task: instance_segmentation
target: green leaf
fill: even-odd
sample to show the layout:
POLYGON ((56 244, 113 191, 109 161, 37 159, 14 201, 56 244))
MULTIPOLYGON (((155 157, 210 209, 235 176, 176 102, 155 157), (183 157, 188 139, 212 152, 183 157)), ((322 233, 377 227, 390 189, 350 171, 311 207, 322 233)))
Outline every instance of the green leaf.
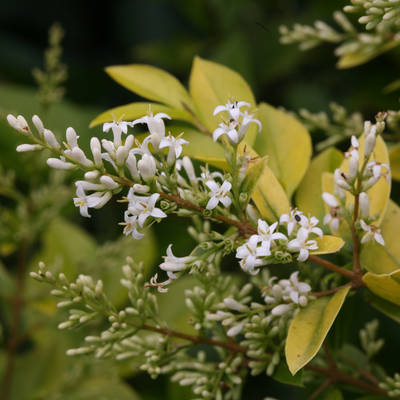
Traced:
POLYGON ((82 383, 78 385, 72 390, 63 395, 62 400, 88 400, 92 399, 111 400, 140 400, 141 398, 137 392, 135 392, 133 388, 126 383, 118 380, 110 379, 109 374, 104 376, 100 376, 92 377, 83 381, 82 383))
POLYGON ((289 370, 287 365, 286 360, 282 359, 281 360, 277 366, 273 375, 272 374, 272 378, 280 382, 285 384, 297 386, 304 387, 303 381, 304 377, 304 370, 299 370, 301 371, 297 374, 293 376, 289 370))
MULTIPOLYGON (((116 118, 120 118, 124 114, 124 121, 130 121, 144 117, 149 110, 149 102, 135 102, 108 110, 97 116, 89 125, 90 128, 113 120, 111 113, 115 115, 116 118)), ((193 117, 188 111, 179 109, 171 108, 162 104, 152 103, 150 108, 155 116, 158 113, 165 113, 169 115, 172 120, 178 120, 193 123, 193 117)))
POLYGON ((371 240, 361 247, 360 259, 362 267, 377 275, 390 273, 400 269, 400 248, 398 240, 400 233, 400 207, 394 202, 390 200, 385 214, 380 227, 385 243, 385 247, 371 240))
POLYGON ((384 274, 378 275, 368 272, 363 276, 363 280, 371 291, 382 298, 397 305, 400 305, 400 270, 398 270, 389 274, 384 274))
POLYGON ((392 82, 384 87, 383 86, 382 92, 383 94, 387 94, 397 90, 400 89, 400 79, 397 79, 392 82))
POLYGON ((265 103, 258 104, 258 118, 262 124, 262 128, 261 132, 257 134, 255 142, 252 146, 257 153, 261 156, 270 155, 268 164, 270 168, 276 176, 284 189, 289 199, 297 188, 303 177, 309 165, 312 149, 311 137, 305 126, 291 116, 265 103))
MULTIPOLYGON (((212 134, 221 122, 221 114, 226 120, 228 117, 228 112, 223 112, 213 117, 213 112, 218 105, 223 105, 227 103, 229 96, 233 96, 235 101, 244 101, 250 103, 252 108, 256 106, 256 102, 251 89, 245 80, 236 72, 229 68, 219 64, 196 57, 194 60, 189 82, 189 90, 192 97, 196 113, 203 124, 212 134)), ((254 142, 258 129, 258 124, 252 123, 249 128, 246 134, 246 140, 251 146, 254 142)), ((256 112, 255 118, 258 117, 256 112)))
POLYGON ((366 395, 368 396, 359 397, 353 400, 388 400, 388 397, 384 396, 376 395, 366 395))
POLYGON ((338 252, 342 248, 345 243, 341 238, 327 235, 325 235, 321 238, 318 237, 314 239, 317 242, 318 248, 317 250, 310 250, 309 253, 314 255, 327 254, 338 252))
POLYGON ((389 153, 391 171, 392 179, 397 180, 395 181, 400 181, 400 143, 397 144, 390 148, 389 153))
POLYGON ((333 388, 329 387, 331 388, 325 390, 316 397, 315 396, 315 400, 343 400, 343 396, 340 390, 336 388, 333 388))
POLYGON ((390 318, 400 323, 400 306, 388 301, 368 290, 365 290, 364 293, 365 300, 369 303, 375 308, 390 318))
MULTIPOLYGON (((380 218, 374 222, 374 226, 379 226, 383 219, 389 200, 391 186, 385 179, 381 178, 372 188, 367 191, 370 202, 370 216, 380 211, 380 218)), ((374 159, 382 163, 390 164, 388 151, 385 143, 381 136, 378 136, 376 142, 372 159, 374 159)), ((358 149, 359 154, 363 154, 365 145, 365 135, 363 134, 358 139, 360 146, 359 151, 358 149)), ((340 167, 341 171, 344 172, 349 173, 349 159, 344 159, 340 167)), ((345 192, 347 196, 346 200, 347 204, 354 203, 354 197, 349 192, 345 192)))
POLYGON ((340 69, 343 69, 355 67, 365 63, 369 61, 383 53, 390 50, 399 45, 399 42, 395 40, 392 40, 387 43, 371 52, 371 51, 366 52, 364 48, 362 48, 359 50, 347 53, 342 56, 339 60, 336 66, 340 69))
POLYGON ((351 287, 345 287, 332 296, 324 296, 310 302, 306 307, 301 309, 290 325, 285 350, 286 358, 290 372, 294 375, 315 356, 321 346, 341 307, 350 288, 351 287))
POLYGON ((249 201, 251 197, 260 180, 263 175, 266 168, 269 156, 266 156, 254 163, 250 164, 246 172, 246 176, 241 186, 240 191, 242 193, 247 193, 249 201))
MULTIPOLYGON (((306 215, 310 214, 318 219, 322 221, 326 213, 325 205, 322 199, 322 174, 325 172, 333 173, 335 169, 339 167, 344 158, 343 153, 333 147, 325 150, 312 160, 307 171, 296 192, 295 197, 296 206, 306 215)), ((323 230, 325 226, 326 234, 329 230, 329 227, 324 225, 323 230)))
POLYGON ((171 285, 168 293, 156 293, 158 299, 159 311, 159 315, 161 315, 164 320, 168 321, 168 325, 171 330, 174 330, 188 334, 194 334, 195 332, 194 327, 188 323, 189 319, 192 315, 186 306, 185 300, 186 302, 185 290, 194 288, 196 281, 193 276, 187 275, 182 276, 171 285))
POLYGON ((144 98, 171 106, 171 107, 184 110, 183 103, 192 108, 192 102, 188 93, 182 84, 174 76, 163 70, 149 65, 135 64, 130 65, 114 66, 107 67, 105 70, 114 80, 129 90, 144 98))

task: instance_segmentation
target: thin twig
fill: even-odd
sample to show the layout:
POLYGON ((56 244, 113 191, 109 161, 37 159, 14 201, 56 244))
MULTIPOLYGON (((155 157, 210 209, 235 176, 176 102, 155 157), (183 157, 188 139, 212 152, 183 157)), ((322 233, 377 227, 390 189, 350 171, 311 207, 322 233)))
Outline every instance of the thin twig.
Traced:
POLYGON ((321 393, 328 387, 333 383, 333 380, 329 378, 327 378, 318 388, 308 399, 309 400, 311 400, 315 398, 321 393))
POLYGON ((187 111, 190 113, 194 120, 195 124, 199 130, 205 134, 210 137, 212 137, 212 135, 210 131, 201 123, 196 114, 185 102, 182 102, 182 104, 186 111, 187 111))
POLYGON ((353 286, 353 284, 351 282, 344 285, 328 290, 320 292, 313 292, 312 295, 318 298, 319 297, 321 297, 336 293, 337 292, 344 288, 349 286, 353 286))

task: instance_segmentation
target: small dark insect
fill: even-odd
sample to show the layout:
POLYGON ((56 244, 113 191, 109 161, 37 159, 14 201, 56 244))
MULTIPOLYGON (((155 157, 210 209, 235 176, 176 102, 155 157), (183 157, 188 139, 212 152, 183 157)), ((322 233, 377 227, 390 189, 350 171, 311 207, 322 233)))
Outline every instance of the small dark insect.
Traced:
POLYGON ((299 215, 296 214, 295 217, 296 221, 299 222, 300 222, 301 219, 299 215))

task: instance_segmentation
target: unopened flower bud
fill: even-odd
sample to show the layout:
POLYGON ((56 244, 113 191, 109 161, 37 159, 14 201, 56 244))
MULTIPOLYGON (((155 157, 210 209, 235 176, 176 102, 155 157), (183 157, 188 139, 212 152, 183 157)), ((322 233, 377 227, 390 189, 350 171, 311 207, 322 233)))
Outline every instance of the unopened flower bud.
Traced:
POLYGON ((245 312, 248 308, 248 307, 242 304, 241 304, 235 300, 230 298, 225 298, 224 301, 225 306, 230 309, 243 312, 244 310, 245 312))
POLYGON ((345 190, 349 190, 348 191, 352 189, 352 187, 343 179, 338 179, 336 182, 337 186, 345 190))
POLYGON ((119 184, 116 182, 110 177, 106 175, 103 175, 100 179, 101 184, 102 184, 107 188, 112 190, 117 188, 118 186, 119 188, 119 184))
POLYGON ((54 158, 50 158, 45 162, 49 165, 48 166, 54 169, 63 170, 73 170, 78 168, 78 166, 74 164, 65 162, 59 159, 54 158))
POLYGON ((74 147, 71 152, 72 157, 76 159, 82 165, 91 167, 93 166, 93 162, 88 159, 83 151, 78 147, 74 147))
POLYGON ((72 150, 74 147, 78 147, 78 142, 77 144, 78 137, 75 131, 72 127, 69 127, 66 131, 66 136, 68 144, 72 150))
POLYGON ((353 181, 356 177, 358 172, 358 160, 354 157, 350 157, 349 164, 349 169, 350 175, 353 179, 353 181))
POLYGON ((384 131, 385 127, 385 122, 381 121, 383 122, 377 122, 375 126, 376 126, 376 134, 378 135, 382 133, 384 131))
POLYGON ((93 180, 97 178, 99 174, 99 171, 95 170, 93 171, 86 172, 84 175, 85 179, 86 180, 93 180))
POLYGON ((380 177, 380 176, 377 177, 373 176, 370 178, 365 182, 363 182, 362 186, 362 190, 365 191, 369 189, 379 181, 380 177))
POLYGON ((43 123, 40 118, 36 115, 35 114, 32 118, 33 123, 35 126, 41 138, 42 136, 43 138, 44 131, 44 127, 43 123))
MULTIPOLYGON (((289 305, 285 304, 282 304, 277 306, 272 309, 271 313, 276 316, 281 316, 285 314, 286 313, 291 310, 291 307, 289 305)), ((272 329, 277 328, 279 327, 275 327, 272 329)), ((272 333, 272 330, 271 331, 272 333)))
POLYGON ((109 153, 110 157, 114 160, 116 156, 116 152, 113 145, 113 142, 111 142, 105 139, 104 138, 101 142, 102 145, 105 150, 109 153))
POLYGON ((370 206, 369 199, 368 195, 364 192, 363 192, 359 194, 360 213, 360 219, 366 220, 369 216, 369 212, 370 206))
POLYGON ((231 337, 235 336, 241 332, 243 328, 243 323, 239 323, 231 327, 227 332, 227 336, 231 337))
POLYGON ((40 145, 36 144, 37 145, 27 144, 24 144, 20 145, 16 148, 17 152, 25 152, 40 151, 44 149, 44 147, 40 145))
POLYGON ((143 154, 142 158, 138 163, 138 168, 142 177, 145 181, 149 181, 154 179, 155 178, 156 168, 156 164, 153 156, 151 156, 145 153, 146 154, 143 154))
POLYGON ((369 133, 366 138, 365 143, 364 155, 368 158, 371 154, 375 146, 376 142, 376 137, 373 133, 369 133))
POLYGON ((47 143, 54 149, 59 150, 60 148, 60 146, 57 141, 53 132, 47 129, 44 129, 44 137, 47 143))
POLYGON ((117 149, 116 154, 116 161, 118 166, 123 166, 125 162, 125 160, 128 154, 124 146, 121 146, 117 149))
POLYGON ((364 124, 364 132, 367 137, 370 133, 371 127, 371 121, 365 121, 364 124))

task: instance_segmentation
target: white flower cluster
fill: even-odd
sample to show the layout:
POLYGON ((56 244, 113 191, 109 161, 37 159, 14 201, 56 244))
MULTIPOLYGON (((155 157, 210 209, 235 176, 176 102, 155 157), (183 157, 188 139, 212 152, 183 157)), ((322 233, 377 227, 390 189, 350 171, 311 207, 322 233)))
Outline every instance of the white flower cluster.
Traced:
POLYGON ((254 113, 250 114, 246 110, 243 114, 240 110, 240 107, 244 106, 251 107, 249 103, 243 101, 237 102, 232 99, 225 106, 221 105, 216 107, 213 114, 214 116, 223 111, 227 111, 229 116, 229 120, 222 122, 216 130, 214 131, 213 136, 215 142, 221 135, 226 134, 228 140, 231 145, 236 145, 242 141, 249 127, 252 122, 256 123, 259 127, 259 133, 262 128, 260 121, 253 119, 254 113))
POLYGON ((365 136, 366 134, 364 153, 360 154, 360 146, 356 137, 352 136, 351 141, 352 147, 350 151, 345 152, 345 156, 349 161, 349 173, 336 169, 334 172, 334 184, 333 194, 326 192, 322 194, 323 201, 330 207, 329 212, 324 218, 324 224, 330 223, 332 231, 337 231, 342 220, 348 219, 349 215, 353 214, 354 204, 346 205, 346 191, 354 196, 358 194, 359 208, 358 218, 362 229, 366 232, 361 241, 363 244, 373 238, 379 243, 385 245, 380 229, 370 223, 377 219, 376 215, 370 216, 370 204, 368 195, 366 192, 379 181, 383 177, 390 185, 390 165, 376 161, 369 161, 375 147, 377 135, 383 132, 385 125, 386 112, 377 114, 377 123, 372 126, 370 121, 366 121, 364 125, 365 136), (361 190, 360 194, 357 190, 361 190))
POLYGON ((275 283, 273 282, 278 278, 274 277, 269 280, 269 286, 266 290, 264 301, 269 305, 276 305, 271 311, 272 315, 279 316, 285 314, 296 307, 305 307, 308 303, 308 294, 311 290, 311 286, 307 283, 303 282, 299 282, 298 278, 299 270, 291 274, 290 279, 282 279, 275 283))
POLYGON ((292 262, 292 253, 299 253, 297 261, 306 261, 309 255, 309 250, 315 250, 319 248, 315 240, 309 239, 309 236, 312 232, 322 238, 323 234, 322 230, 315 225, 320 221, 314 217, 307 218, 302 212, 292 209, 290 213, 281 215, 279 223, 285 227, 287 231, 287 236, 280 232, 275 232, 279 222, 276 222, 270 226, 264 221, 259 218, 257 235, 252 235, 247 242, 237 249, 236 258, 243 259, 239 262, 243 269, 253 275, 258 274, 260 266, 278 262, 292 262))

